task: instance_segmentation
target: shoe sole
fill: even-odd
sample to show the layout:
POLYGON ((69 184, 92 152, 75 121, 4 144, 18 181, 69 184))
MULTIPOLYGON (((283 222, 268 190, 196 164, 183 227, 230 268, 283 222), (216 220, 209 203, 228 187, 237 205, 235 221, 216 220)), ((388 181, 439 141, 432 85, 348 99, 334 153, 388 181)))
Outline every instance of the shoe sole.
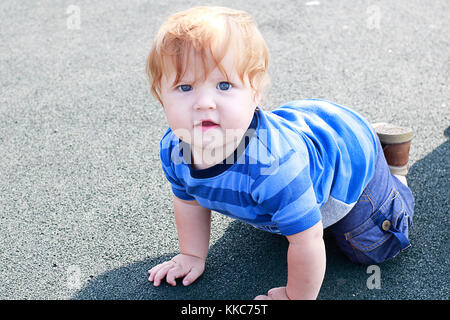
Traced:
POLYGON ((376 123, 372 125, 379 138, 381 143, 386 144, 398 144, 407 142, 412 140, 413 136, 412 128, 397 126, 391 124, 385 123, 376 123))

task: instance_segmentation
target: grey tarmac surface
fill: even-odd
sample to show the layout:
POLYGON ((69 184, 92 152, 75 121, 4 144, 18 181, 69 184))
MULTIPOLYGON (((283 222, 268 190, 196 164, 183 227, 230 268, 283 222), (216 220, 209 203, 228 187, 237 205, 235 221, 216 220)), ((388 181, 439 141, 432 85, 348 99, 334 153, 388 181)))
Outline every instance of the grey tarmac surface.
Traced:
POLYGON ((411 167, 408 179, 417 201, 411 235, 412 249, 380 265, 381 289, 369 289, 367 267, 351 264, 337 249, 332 238, 326 236, 328 270, 318 299, 449 299, 450 117, 450 2, 446 0, 426 1, 274 1, 131 1, 1 1, 0 7, 0 299, 251 299, 273 287, 286 285, 286 240, 214 213, 210 253, 204 275, 189 287, 164 285, 155 289, 147 280, 147 270, 178 253, 178 245, 171 203, 171 192, 159 164, 159 141, 168 127, 160 105, 151 97, 145 73, 145 62, 154 33, 166 17, 174 12, 200 4, 224 5, 248 11, 254 16, 267 42, 271 54, 270 69, 272 84, 264 108, 270 110, 287 101, 305 98, 323 98, 354 108, 372 122, 386 121, 411 126, 415 133, 410 156, 411 167))

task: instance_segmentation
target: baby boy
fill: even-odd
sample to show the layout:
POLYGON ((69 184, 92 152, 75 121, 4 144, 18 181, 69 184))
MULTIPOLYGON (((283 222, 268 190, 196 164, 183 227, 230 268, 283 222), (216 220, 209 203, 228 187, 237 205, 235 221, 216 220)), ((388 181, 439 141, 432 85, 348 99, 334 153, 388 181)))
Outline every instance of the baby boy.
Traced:
MULTIPOLYGON (((266 295, 260 295, 255 299, 315 299, 319 293, 325 272, 326 259, 322 229, 329 228, 343 253, 356 263, 369 264, 383 262, 409 247, 408 232, 412 217, 414 201, 410 189, 391 173, 378 136, 373 127, 357 113, 350 109, 328 101, 313 99, 289 102, 271 112, 263 110, 260 104, 268 82, 268 49, 252 18, 246 12, 219 7, 197 7, 172 15, 159 29, 148 58, 147 67, 152 92, 162 105, 170 127, 161 140, 160 153, 162 168, 172 187, 174 212, 181 254, 149 270, 149 280, 157 287, 164 277, 170 285, 176 285, 176 278, 182 278, 183 285, 189 285, 203 273, 209 247, 211 210, 248 223, 259 229, 285 236, 289 242, 287 257, 288 274, 286 287, 272 288, 266 295)), ((410 138, 407 131, 401 138, 407 142, 410 138)))

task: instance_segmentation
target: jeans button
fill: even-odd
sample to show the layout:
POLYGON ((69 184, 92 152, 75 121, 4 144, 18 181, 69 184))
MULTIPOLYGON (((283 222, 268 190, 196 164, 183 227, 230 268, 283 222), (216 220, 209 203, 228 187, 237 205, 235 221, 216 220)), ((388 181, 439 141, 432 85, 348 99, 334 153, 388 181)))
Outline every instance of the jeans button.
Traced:
POLYGON ((383 221, 382 225, 382 229, 385 231, 388 231, 389 230, 391 226, 391 222, 388 220, 384 220, 386 221, 383 221))

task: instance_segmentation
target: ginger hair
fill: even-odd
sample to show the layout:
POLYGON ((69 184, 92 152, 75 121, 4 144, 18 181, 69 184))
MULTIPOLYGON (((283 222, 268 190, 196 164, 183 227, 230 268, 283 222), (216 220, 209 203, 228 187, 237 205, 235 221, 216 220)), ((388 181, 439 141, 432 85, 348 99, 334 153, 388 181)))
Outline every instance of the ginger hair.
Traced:
POLYGON ((203 75, 205 79, 215 66, 228 78, 226 72, 220 63, 228 50, 234 50, 236 70, 243 84, 247 75, 251 88, 262 95, 263 88, 269 84, 268 69, 268 63, 269 55, 267 46, 252 17, 247 12, 222 7, 202 6, 173 14, 165 21, 158 31, 154 39, 153 44, 147 59, 146 72, 149 79, 152 94, 162 103, 160 93, 162 76, 167 72, 170 63, 175 68, 176 74, 174 85, 179 82, 188 68, 189 56, 192 52, 200 57, 203 64, 203 75))

